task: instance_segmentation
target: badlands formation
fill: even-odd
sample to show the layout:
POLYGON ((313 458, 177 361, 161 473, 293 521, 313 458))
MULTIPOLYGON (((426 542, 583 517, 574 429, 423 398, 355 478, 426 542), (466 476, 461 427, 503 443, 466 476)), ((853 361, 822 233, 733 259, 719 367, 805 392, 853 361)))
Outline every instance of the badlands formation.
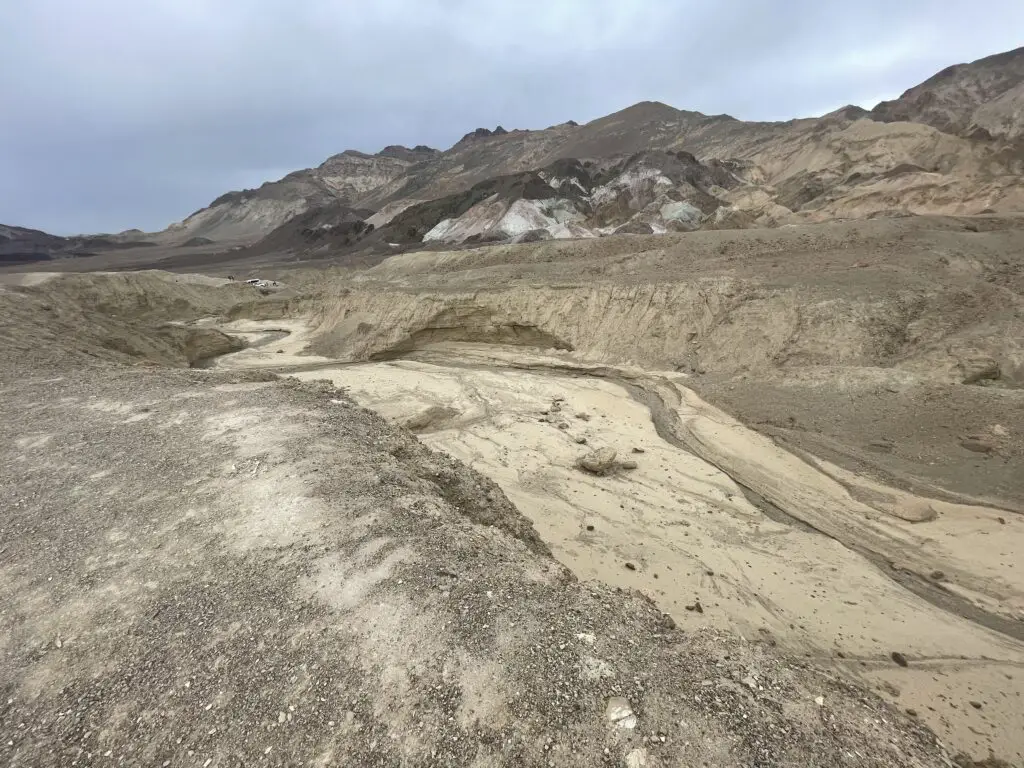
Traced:
POLYGON ((1023 220, 990 217, 907 219, 526 244, 396 256, 368 270, 281 267, 261 274, 271 285, 165 272, 6 274, 3 282, 4 522, 4 737, 12 764, 90 764, 107 755, 126 764, 304 759, 322 764, 946 765, 950 759, 1022 761, 1024 475, 1023 220))
POLYGON ((389 147, 375 155, 348 151, 255 190, 229 192, 168 230, 65 238, 14 226, 0 226, 0 506, 0 760, 15 766, 164 765, 914 766, 1024 765, 1024 234, 1020 106, 1024 59, 1021 49, 942 71, 894 101, 786 123, 753 123, 644 103, 595 121, 531 131, 475 130, 449 149, 389 147))

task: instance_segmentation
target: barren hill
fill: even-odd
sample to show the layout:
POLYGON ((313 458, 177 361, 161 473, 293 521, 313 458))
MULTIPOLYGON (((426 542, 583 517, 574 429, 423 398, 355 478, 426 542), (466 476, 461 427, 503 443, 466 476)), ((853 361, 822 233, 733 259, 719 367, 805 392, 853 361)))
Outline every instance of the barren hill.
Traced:
POLYGON ((334 221, 339 211, 372 210, 359 228, 347 221, 340 237, 309 238, 301 221, 277 231, 258 251, 287 250, 303 253, 366 249, 365 236, 412 208, 402 223, 404 235, 379 235, 369 243, 407 243, 414 230, 422 243, 438 239, 432 211, 460 211, 471 219, 448 223, 442 240, 514 238, 532 230, 539 237, 601 236, 623 226, 637 232, 661 232, 667 224, 648 209, 661 196, 672 202, 692 202, 689 187, 679 189, 669 173, 657 194, 635 196, 612 222, 596 216, 547 169, 564 160, 602 171, 659 153, 689 152, 702 166, 725 162, 735 183, 699 193, 715 198, 715 205, 695 205, 702 212, 686 228, 773 226, 786 223, 887 215, 1010 212, 1024 209, 1024 156, 1014 144, 1021 132, 1024 96, 1024 48, 946 69, 871 112, 851 106, 821 117, 777 122, 753 122, 677 109, 658 102, 643 102, 581 126, 571 121, 541 130, 476 129, 448 149, 389 147, 372 156, 350 150, 328 159, 317 168, 298 171, 254 190, 228 193, 156 237, 169 245, 197 237, 224 242, 252 244, 293 219, 323 207, 313 218, 334 221), (551 191, 519 199, 507 191, 490 201, 480 197, 480 189, 505 185, 500 179, 520 174, 547 178, 551 191), (486 210, 463 210, 468 199, 486 205, 486 210), (512 213, 521 222, 512 228, 501 223, 517 205, 512 213), (550 201, 540 212, 531 201, 550 201))
POLYGON ((925 123, 948 133, 989 138, 1019 139, 1024 131, 1024 46, 1014 50, 980 59, 971 63, 951 66, 907 91, 898 99, 880 103, 870 113, 873 119, 889 122, 898 121, 925 123))
POLYGON ((133 231, 116 235, 99 235, 67 237, 58 236, 37 230, 0 224, 0 266, 13 264, 28 263, 71 257, 91 256, 98 252, 114 250, 126 247, 143 247, 152 244, 139 239, 133 231))

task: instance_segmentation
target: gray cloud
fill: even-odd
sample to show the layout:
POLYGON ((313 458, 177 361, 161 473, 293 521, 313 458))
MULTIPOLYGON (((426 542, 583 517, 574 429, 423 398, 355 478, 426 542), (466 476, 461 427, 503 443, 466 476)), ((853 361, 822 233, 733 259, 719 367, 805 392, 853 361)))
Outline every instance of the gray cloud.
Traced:
POLYGON ((867 105, 889 98, 946 66, 1016 47, 1024 24, 1024 5, 1017 0, 867 0, 844 4, 812 0, 689 0, 271 0, 35 0, 0 5, 0 27, 8 31, 0 55, 0 87, 5 109, 0 124, 0 221, 63 233, 163 227, 232 188, 253 186, 351 147, 371 152, 393 143, 448 146, 477 125, 537 128, 571 119, 583 122, 648 98, 708 113, 725 112, 744 119, 779 119, 820 114, 847 103, 867 105))

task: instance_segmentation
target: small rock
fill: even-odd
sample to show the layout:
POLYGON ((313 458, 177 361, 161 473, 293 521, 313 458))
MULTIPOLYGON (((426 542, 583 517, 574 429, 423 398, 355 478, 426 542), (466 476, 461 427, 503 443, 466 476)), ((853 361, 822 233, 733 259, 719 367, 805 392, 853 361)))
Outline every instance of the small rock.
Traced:
POLYGON ((566 430, 570 427, 568 423, 563 421, 557 424, 557 428, 562 430, 566 430))
POLYGON ((930 521, 937 518, 938 512, 932 504, 924 499, 915 499, 907 498, 891 504, 888 508, 889 513, 907 522, 918 523, 930 521))
POLYGON ((898 666, 903 667, 908 667, 908 662, 906 658, 902 653, 895 651, 891 653, 891 658, 898 666))
POLYGON ((982 703, 977 701, 972 700, 968 702, 973 708, 978 709, 980 710, 982 707, 982 703))
POLYGON ((626 569, 633 571, 637 571, 637 568, 635 564, 631 562, 626 562, 625 565, 626 569))
POLYGON ((606 661, 589 655, 583 655, 580 660, 580 671, 582 676, 585 680, 596 681, 613 678, 615 677, 615 672, 611 665, 606 661))
POLYGON ((649 765, 647 749, 642 748, 637 748, 630 751, 625 757, 625 763, 626 768, 645 768, 649 765))
POLYGON ((939 570, 935 570, 930 574, 930 578, 936 581, 941 581, 945 579, 945 575, 943 571, 939 570))
POLYGON ((907 715, 911 716, 916 718, 918 714, 916 710, 912 708, 908 708, 905 710, 907 715))
POLYGON ((677 625, 673 617, 667 613, 662 614, 661 622, 662 626, 667 629, 672 630, 676 629, 677 625))
POLYGON ((578 444, 586 444, 587 442, 587 438, 583 436, 580 436, 575 438, 575 442, 578 444))
POLYGON ((584 412, 576 413, 575 416, 578 420, 588 421, 591 419, 590 415, 584 412))
POLYGON ((586 525, 586 529, 589 533, 595 530, 595 526, 591 524, 587 524, 589 525, 586 525))
POLYGON ((747 675, 741 682, 752 690, 757 690, 757 684, 756 679, 751 675, 747 675))
POLYGON ((982 357, 961 361, 960 365, 962 373, 962 384, 976 384, 983 381, 994 380, 998 380, 1001 375, 1001 371, 999 363, 995 359, 982 357))
POLYGON ((820 707, 824 706, 825 701, 823 696, 817 696, 814 701, 820 707))
POLYGON ((613 467, 616 456, 616 450, 609 448, 601 448, 586 455, 580 458, 577 463, 578 467, 588 472, 595 474, 605 474, 613 467))
POLYGON ((634 729, 637 725, 637 718, 628 700, 622 697, 613 697, 608 700, 606 708, 606 715, 609 721, 622 728, 629 729, 634 729))
POLYGON ((638 468, 638 462, 631 460, 626 460, 621 462, 620 466, 626 470, 634 470, 638 468))
POLYGON ((997 520, 999 524, 1005 525, 1007 523, 1006 522, 1005 518, 1001 517, 997 517, 997 520))
POLYGON ((645 449, 644 449, 640 447, 632 447, 632 452, 637 454, 641 454, 645 453, 645 449))
POLYGON ((967 450, 978 453, 990 453, 996 450, 996 445, 987 437, 980 435, 972 435, 960 438, 960 445, 967 450))
POLYGON ((693 604, 685 606, 685 610, 698 613, 703 614, 704 610, 699 600, 693 604))
POLYGON ((275 352, 278 354, 283 354, 284 352, 284 350, 282 349, 280 349, 275 352))
POLYGON ((278 724, 282 724, 286 721, 287 717, 286 713, 282 711, 280 711, 278 717, 278 724))

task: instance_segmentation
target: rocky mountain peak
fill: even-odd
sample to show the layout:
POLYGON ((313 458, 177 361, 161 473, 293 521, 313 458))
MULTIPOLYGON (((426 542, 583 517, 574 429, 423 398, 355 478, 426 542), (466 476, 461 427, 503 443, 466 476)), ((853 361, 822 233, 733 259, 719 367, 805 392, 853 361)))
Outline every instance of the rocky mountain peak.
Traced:
POLYGON ((508 134, 509 132, 500 125, 493 130, 482 127, 464 135, 456 145, 457 146, 467 142, 508 134))
POLYGON ((1024 134, 1024 46, 1017 49, 987 57, 968 63, 951 66, 904 92, 898 99, 882 102, 871 110, 870 117, 876 121, 891 122, 899 121, 924 123, 946 133, 981 138, 1016 139, 1024 134))
POLYGON ((435 149, 425 145, 418 145, 413 148, 409 148, 402 145, 389 145, 379 152, 377 156, 382 157, 386 157, 413 162, 417 162, 428 159, 440 153, 440 150, 435 149))
POLYGON ((346 149, 315 168, 297 171, 257 189, 228 193, 162 235, 169 242, 198 237, 255 242, 286 222, 321 207, 352 217, 351 211, 373 211, 366 220, 374 229, 349 233, 349 220, 340 222, 345 238, 383 237, 389 221, 405 226, 386 242, 412 244, 430 236, 448 242, 543 233, 556 237, 600 236, 622 228, 634 232, 733 226, 774 226, 788 222, 900 214, 1020 210, 1020 156, 999 149, 1024 135, 1024 52, 1023 48, 946 69, 870 112, 850 104, 820 118, 757 122, 678 109, 659 101, 643 101, 582 125, 569 121, 540 130, 507 130, 502 126, 476 128, 444 152, 425 146, 390 145, 375 154, 346 149), (982 167, 990 180, 984 188, 976 181, 982 167))

